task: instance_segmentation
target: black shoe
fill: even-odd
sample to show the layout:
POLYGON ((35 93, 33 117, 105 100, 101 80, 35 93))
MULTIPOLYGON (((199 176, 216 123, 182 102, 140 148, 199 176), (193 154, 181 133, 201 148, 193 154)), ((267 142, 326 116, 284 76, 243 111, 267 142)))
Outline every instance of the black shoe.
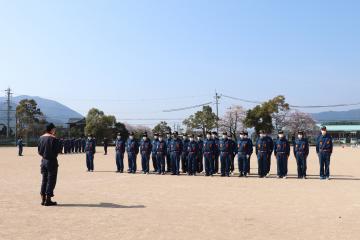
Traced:
POLYGON ((47 196, 45 202, 44 206, 56 206, 57 204, 57 202, 55 202, 51 201, 51 197, 47 196))

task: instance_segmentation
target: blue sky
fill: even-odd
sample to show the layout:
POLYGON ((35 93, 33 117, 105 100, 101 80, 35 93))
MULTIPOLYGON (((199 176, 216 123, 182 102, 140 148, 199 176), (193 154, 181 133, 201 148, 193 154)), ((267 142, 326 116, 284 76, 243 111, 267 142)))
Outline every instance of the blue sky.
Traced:
MULTIPOLYGON (((34 95, 57 100, 84 114, 92 107, 97 107, 122 119, 152 118, 157 119, 181 119, 197 110, 169 113, 162 113, 164 109, 183 107, 212 101, 215 91, 232 96, 255 100, 265 100, 280 94, 285 95, 290 103, 295 105, 334 104, 345 102, 359 102, 360 78, 360 1, 350 0, 337 1, 333 0, 256 0, 221 0, 195 0, 79 1, 4 1, 0 1, 0 86, 5 89, 9 85, 17 95, 34 95)), ((220 108, 221 113, 233 104, 241 104, 248 108, 253 106, 222 98, 220 108)), ((135 120, 131 123, 153 123, 135 120)))

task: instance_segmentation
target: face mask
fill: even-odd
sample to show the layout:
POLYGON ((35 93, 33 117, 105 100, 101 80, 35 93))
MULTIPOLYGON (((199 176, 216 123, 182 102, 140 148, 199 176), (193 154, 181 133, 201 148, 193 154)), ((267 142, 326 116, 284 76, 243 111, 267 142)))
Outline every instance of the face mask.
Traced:
POLYGON ((240 135, 240 138, 243 139, 244 139, 244 135, 240 135))
POLYGON ((163 139, 164 138, 159 138, 159 141, 162 141, 163 139))
POLYGON ((284 138, 284 135, 282 134, 277 135, 280 137, 278 138, 284 138))
POLYGON ((144 142, 146 139, 147 141, 147 137, 143 137, 144 142))
POLYGON ((91 137, 88 137, 88 140, 91 140, 91 137))
POLYGON ((327 132, 326 131, 322 131, 322 135, 325 136, 327 132))
POLYGON ((211 138, 211 135, 208 135, 206 136, 208 140, 209 139, 211 138))
POLYGON ((264 134, 260 134, 260 138, 264 138, 266 136, 264 134))
POLYGON ((133 140, 135 138, 132 136, 130 136, 130 140, 133 140))
POLYGON ((156 136, 153 138, 156 140, 159 138, 156 136))
POLYGON ((225 135, 223 135, 223 139, 226 139, 229 138, 225 135))
POLYGON ((301 139, 303 138, 303 135, 298 135, 298 138, 301 139))
POLYGON ((116 138, 120 140, 121 138, 121 136, 116 136, 118 137, 116 138))
POLYGON ((170 138, 172 136, 168 135, 167 134, 167 138, 170 138))
POLYGON ((194 141, 194 138, 190 138, 190 141, 194 141))
POLYGON ((199 141, 202 139, 199 137, 196 139, 199 141))

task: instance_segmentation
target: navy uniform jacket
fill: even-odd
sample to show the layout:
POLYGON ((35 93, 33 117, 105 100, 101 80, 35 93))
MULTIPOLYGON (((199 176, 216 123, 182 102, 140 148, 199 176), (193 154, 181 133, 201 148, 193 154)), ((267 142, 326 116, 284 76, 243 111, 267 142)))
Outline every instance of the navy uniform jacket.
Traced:
POLYGON ((258 139, 256 143, 256 155, 260 154, 258 153, 261 152, 266 152, 268 154, 272 152, 271 145, 269 141, 266 137, 262 138, 258 138, 258 139))
POLYGON ((214 140, 215 144, 215 154, 218 155, 220 154, 220 142, 219 138, 215 138, 214 140))
POLYGON ((183 139, 183 148, 182 153, 187 154, 188 152, 188 146, 190 142, 190 140, 189 139, 185 139, 184 141, 183 139))
POLYGON ((276 141, 274 147, 274 154, 277 155, 277 153, 285 153, 288 157, 290 154, 290 144, 288 140, 285 137, 277 140, 276 141))
POLYGON ((249 139, 239 139, 237 145, 237 152, 238 154, 251 155, 253 152, 253 145, 251 140, 249 139))
POLYGON ((138 154, 139 152, 139 146, 136 140, 134 138, 133 140, 129 139, 128 139, 126 147, 126 151, 129 153, 138 154))
POLYGON ((309 144, 307 139, 305 138, 301 139, 296 139, 294 143, 293 149, 295 157, 298 154, 296 153, 301 153, 305 156, 307 157, 309 154, 309 144))
POLYGON ((328 134, 324 135, 326 136, 321 135, 318 137, 316 145, 316 151, 317 153, 322 152, 329 152, 331 154, 333 150, 333 144, 332 137, 328 134))
POLYGON ((170 154, 171 150, 171 146, 170 148, 172 142, 172 138, 168 138, 166 141, 167 150, 167 154, 170 154))
POLYGON ((126 145, 125 147, 126 144, 124 140, 122 139, 117 139, 115 142, 115 149, 117 152, 121 152, 122 154, 125 153, 125 149, 126 145))
POLYGON ((94 139, 90 139, 92 140, 87 140, 85 147, 85 151, 88 152, 95 154, 96 152, 96 144, 94 139))
POLYGON ((40 137, 38 144, 38 154, 43 157, 42 158, 42 165, 44 165, 50 168, 54 167, 58 167, 58 162, 57 157, 59 153, 59 140, 53 135, 49 134, 45 134, 40 137))
POLYGON ((173 139, 171 142, 170 147, 170 152, 175 152, 181 154, 183 149, 183 145, 182 141, 178 138, 177 139, 173 139))
POLYGON ((24 140, 18 140, 17 143, 18 148, 19 147, 23 147, 24 146, 23 141, 24 140))
POLYGON ((166 141, 162 140, 163 141, 158 140, 160 141, 157 141, 156 149, 156 153, 162 155, 162 156, 166 156, 167 152, 167 146, 166 141))
POLYGON ((195 141, 189 141, 187 148, 187 152, 196 155, 199 153, 199 146, 197 142, 195 141))
POLYGON ((199 140, 198 142, 197 140, 199 150, 199 154, 203 154, 203 149, 204 141, 203 140, 199 140))
POLYGON ((212 139, 206 139, 203 144, 203 153, 208 153, 215 154, 216 147, 215 145, 215 141, 212 139))
POLYGON ((152 142, 152 153, 155 154, 156 154, 156 153, 157 149, 156 151, 157 145, 159 141, 158 139, 154 139, 152 142))
POLYGON ((143 155, 143 153, 149 155, 151 154, 152 150, 152 145, 150 140, 148 139, 144 140, 141 140, 140 145, 140 151, 143 155))
POLYGON ((220 142, 219 149, 221 153, 229 153, 229 154, 233 153, 233 146, 230 139, 221 139, 220 142))
POLYGON ((274 143, 273 139, 269 136, 265 136, 265 138, 268 142, 270 151, 269 153, 272 153, 274 148, 274 143))

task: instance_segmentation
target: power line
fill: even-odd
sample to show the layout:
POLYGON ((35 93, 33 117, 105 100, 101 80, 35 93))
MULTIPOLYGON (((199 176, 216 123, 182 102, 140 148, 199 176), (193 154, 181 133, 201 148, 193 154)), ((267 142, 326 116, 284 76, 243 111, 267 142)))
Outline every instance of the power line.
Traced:
POLYGON ((187 110, 200 107, 210 105, 215 103, 213 102, 208 102, 206 103, 205 103, 197 105, 190 106, 181 108, 173 109, 163 110, 163 112, 171 112, 180 111, 187 110))
MULTIPOLYGON (((289 107, 294 108, 328 108, 341 107, 356 106, 360 105, 360 102, 356 102, 358 103, 346 103, 330 105, 291 105, 290 103, 289 107)), ((243 102, 255 104, 261 104, 265 102, 250 100, 234 97, 222 94, 221 96, 227 98, 240 101, 243 102)))

